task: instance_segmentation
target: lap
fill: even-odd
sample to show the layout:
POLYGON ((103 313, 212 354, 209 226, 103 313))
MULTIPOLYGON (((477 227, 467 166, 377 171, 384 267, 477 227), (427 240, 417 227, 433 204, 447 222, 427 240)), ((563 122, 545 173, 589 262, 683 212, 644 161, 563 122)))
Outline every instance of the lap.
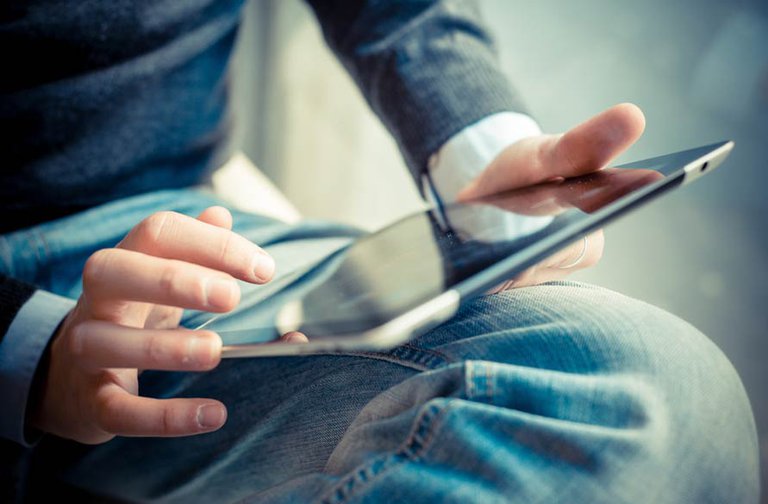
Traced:
MULTIPOLYGON (((205 374, 144 372, 140 385, 142 394, 158 397, 182 396, 217 397, 227 405, 230 419, 221 431, 189 438, 155 439, 120 438, 93 448, 54 439, 43 441, 37 455, 39 473, 93 493, 130 500, 297 500, 522 501, 631 501, 657 488, 656 500, 669 502, 692 496, 745 495, 756 491, 754 424, 740 382, 725 358, 704 336, 682 321, 643 303, 591 285, 559 283, 481 297, 463 307, 450 321, 390 352, 224 361, 217 369, 205 374), (719 466, 719 476, 709 478, 719 466)), ((356 234, 354 229, 322 223, 305 223, 295 226, 244 214, 235 216, 236 230, 273 252, 286 273, 311 263, 356 234)), ((128 231, 112 225, 113 236, 98 235, 91 246, 67 247, 49 234, 44 237, 49 250, 81 254, 68 258, 74 269, 85 252, 128 231)), ((194 201, 182 209, 192 215, 208 203, 194 201)), ((78 293, 73 285, 56 285, 62 293, 78 293)), ((152 205, 138 206, 148 214, 152 205)), ((59 237, 72 235, 59 229, 59 237)))
POLYGON ((562 282, 483 297, 466 305, 451 321, 388 353, 232 360, 208 374, 144 373, 141 390, 150 396, 216 396, 226 402, 231 416, 222 431, 192 438, 160 439, 119 438, 99 447, 74 447, 62 442, 48 450, 59 452, 60 475, 72 484, 100 493, 138 500, 238 499, 355 501, 359 500, 460 501, 630 501, 648 493, 651 483, 658 492, 654 500, 674 502, 693 495, 711 497, 712 485, 691 472, 709 464, 720 469, 719 491, 751 490, 751 472, 735 470, 750 466, 750 420, 738 381, 728 363, 706 338, 682 321, 648 305, 594 286, 562 282), (724 455, 731 458, 733 470, 723 469, 716 461, 724 455), (720 440, 702 444, 701 435, 720 440), (686 452, 697 456, 681 465, 686 452))
POLYGON ((506 502, 748 502, 759 493, 755 428, 746 394, 733 367, 713 343, 689 324, 653 306, 596 286, 567 282, 559 282, 480 298, 467 305, 450 321, 392 353, 411 356, 418 349, 429 351, 434 367, 388 390, 365 407, 344 435, 324 469, 340 479, 326 496, 352 501, 392 497, 394 488, 405 488, 409 502, 449 501, 506 502))

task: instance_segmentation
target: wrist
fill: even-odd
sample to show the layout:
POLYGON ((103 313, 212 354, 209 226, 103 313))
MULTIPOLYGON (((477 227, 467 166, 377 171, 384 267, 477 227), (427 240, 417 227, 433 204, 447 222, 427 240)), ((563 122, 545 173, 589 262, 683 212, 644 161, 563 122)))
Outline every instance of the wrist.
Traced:
POLYGON ((509 112, 504 112, 491 115, 469 126, 451 138, 429 159, 428 172, 422 181, 425 194, 434 198, 435 193, 444 202, 455 201, 459 193, 467 186, 507 147, 524 138, 541 134, 541 129, 532 118, 524 114, 509 112))

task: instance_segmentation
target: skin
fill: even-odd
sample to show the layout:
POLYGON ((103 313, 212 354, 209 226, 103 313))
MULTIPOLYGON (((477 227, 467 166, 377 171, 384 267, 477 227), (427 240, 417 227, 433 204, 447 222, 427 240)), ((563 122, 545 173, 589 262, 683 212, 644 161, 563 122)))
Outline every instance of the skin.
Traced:
MULTIPOLYGON (((88 259, 83 272, 83 293, 53 339, 46 374, 38 395, 32 398, 30 421, 34 428, 86 444, 104 443, 116 436, 188 436, 217 430, 226 422, 227 410, 221 402, 208 398, 156 399, 138 396, 138 377, 142 369, 198 371, 212 370, 220 362, 222 342, 218 335, 208 330, 193 331, 177 327, 184 308, 222 313, 235 309, 241 297, 236 279, 258 284, 270 281, 276 265, 262 249, 232 231, 232 215, 222 207, 209 207, 196 219, 171 212, 156 213, 139 223, 115 248, 99 250, 88 259)), ((584 174, 601 169, 638 139, 645 125, 643 114, 635 105, 625 104, 615 106, 561 135, 545 135, 524 139, 506 148, 481 174, 458 195, 460 200, 472 200, 503 191, 584 174)), ((603 237, 601 231, 592 235, 584 258, 575 268, 559 269, 581 255, 582 241, 564 249, 501 287, 533 285, 561 278, 574 271, 596 264, 602 254, 603 237)), ((301 342, 305 337, 291 332, 283 337, 284 341, 301 342)))
MULTIPOLYGON (((548 182, 554 185, 565 178, 576 177, 604 169, 610 162, 627 149, 642 135, 645 127, 645 119, 641 110, 633 104, 624 103, 614 106, 561 134, 540 135, 523 139, 504 149, 483 172, 458 194, 458 201, 471 201, 506 191, 525 188, 548 182)), ((581 239, 490 291, 492 293, 515 287, 524 287, 563 279, 573 272, 593 266, 601 259, 604 248, 604 233, 600 230, 589 235, 586 250, 581 239), (578 263, 563 270, 581 256, 583 251, 583 256, 578 263)))

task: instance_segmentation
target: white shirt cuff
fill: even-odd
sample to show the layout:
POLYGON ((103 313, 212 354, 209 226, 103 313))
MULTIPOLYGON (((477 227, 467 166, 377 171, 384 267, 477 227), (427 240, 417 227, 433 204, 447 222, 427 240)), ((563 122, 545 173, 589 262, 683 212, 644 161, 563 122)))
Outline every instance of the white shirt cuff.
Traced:
POLYGON ((28 399, 33 379, 39 363, 49 341, 60 323, 75 304, 74 300, 56 295, 42 290, 37 290, 22 307, 13 320, 0 345, 0 396, 3 406, 3 412, 0 416, 0 437, 14 441, 24 446, 30 446, 37 441, 37 435, 30 437, 25 432, 25 421, 28 399))
POLYGON ((505 148, 523 138, 538 135, 543 133, 537 123, 528 115, 511 112, 501 112, 489 116, 467 127, 449 139, 429 160, 428 170, 432 183, 430 188, 428 179, 422 181, 424 192, 428 198, 434 197, 431 191, 435 191, 443 202, 454 201, 458 192, 467 185, 505 148))

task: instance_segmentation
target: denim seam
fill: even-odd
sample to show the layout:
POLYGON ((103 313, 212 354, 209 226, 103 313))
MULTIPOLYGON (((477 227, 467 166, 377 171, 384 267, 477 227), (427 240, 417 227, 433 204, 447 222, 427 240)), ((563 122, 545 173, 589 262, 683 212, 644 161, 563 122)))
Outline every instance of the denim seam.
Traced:
POLYGON ((42 263, 47 263, 52 255, 52 250, 50 245, 46 239, 44 234, 39 231, 40 230, 35 230, 34 233, 39 243, 39 248, 42 252, 42 257, 40 258, 42 263))
POLYGON ((447 365, 453 363, 452 359, 438 351, 420 348, 411 344, 406 343, 387 352, 343 352, 342 355, 347 355, 370 358, 390 362, 421 371, 433 370, 447 365))
POLYGON ((486 396, 490 404, 493 404, 494 394, 493 379, 493 375, 491 365, 487 364, 483 365, 485 371, 486 385, 486 396))
POLYGON ((433 368, 413 361, 401 359, 396 356, 388 354, 372 352, 348 352, 325 352, 311 355, 333 355, 359 357, 375 360, 387 362, 419 371, 429 371, 433 368))
POLYGON ((420 414, 407 438, 396 452, 387 454, 367 462, 352 473, 344 478, 328 491, 322 499, 323 503, 331 504, 348 502, 360 488, 367 483, 371 483, 386 472, 408 460, 417 461, 428 448, 441 424, 439 420, 450 408, 449 403, 442 407, 435 404, 426 406, 420 414))
POLYGON ((492 364, 482 361, 465 361, 466 373, 465 385, 467 392, 467 399, 481 399, 490 404, 494 404, 495 388, 493 383, 495 374, 493 373, 492 364))
POLYGON ((407 348, 417 354, 420 354, 425 365, 429 365, 433 369, 441 367, 454 362, 454 360, 444 353, 433 349, 425 349, 408 342, 407 342, 399 347, 392 350, 391 353, 397 352, 399 348, 407 348))

